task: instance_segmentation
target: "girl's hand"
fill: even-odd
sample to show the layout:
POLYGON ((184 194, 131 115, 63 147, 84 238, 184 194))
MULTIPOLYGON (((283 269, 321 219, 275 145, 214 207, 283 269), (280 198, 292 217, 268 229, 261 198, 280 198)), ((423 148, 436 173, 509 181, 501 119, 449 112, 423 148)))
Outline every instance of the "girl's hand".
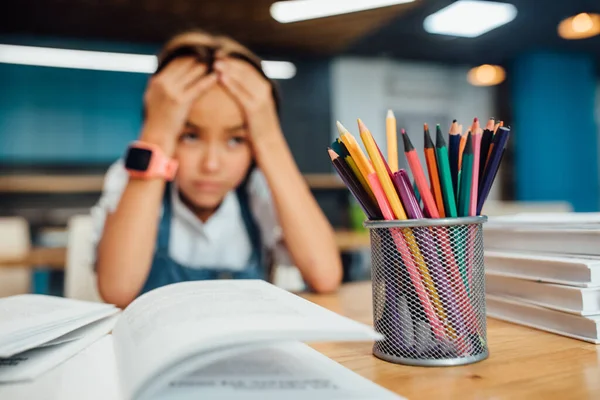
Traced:
POLYGON ((238 59, 219 57, 215 63, 214 68, 218 75, 218 80, 237 100, 244 111, 253 145, 256 150, 256 143, 264 143, 266 139, 283 137, 278 118, 272 93, 272 86, 255 68, 246 62, 238 59))
POLYGON ((159 73, 150 79, 144 97, 146 116, 142 133, 141 140, 159 144, 169 156, 174 152, 178 136, 185 123, 187 116, 194 101, 213 86, 217 81, 216 73, 206 75, 207 67, 190 57, 174 60, 159 73))

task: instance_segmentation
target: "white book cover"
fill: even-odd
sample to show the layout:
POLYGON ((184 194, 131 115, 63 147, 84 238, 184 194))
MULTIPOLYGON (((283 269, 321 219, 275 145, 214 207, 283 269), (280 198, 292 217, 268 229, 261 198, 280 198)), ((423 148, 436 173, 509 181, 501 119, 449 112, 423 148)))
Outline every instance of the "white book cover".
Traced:
POLYGON ((485 278, 486 290, 486 294, 514 298, 545 307, 554 309, 565 312, 587 316, 600 314, 600 287, 590 288, 585 288, 553 284, 545 283, 486 273, 485 278))
POLYGON ((600 344, 600 335, 599 331, 600 315, 592 316, 580 316, 546 308, 517 299, 508 297, 486 295, 486 313, 490 317, 550 332, 596 344, 600 344))
POLYGON ((504 276, 544 282, 583 287, 595 287, 600 286, 600 256, 577 256, 562 254, 553 255, 545 253, 505 251, 498 251, 486 249, 484 255, 485 268, 487 273, 504 276))

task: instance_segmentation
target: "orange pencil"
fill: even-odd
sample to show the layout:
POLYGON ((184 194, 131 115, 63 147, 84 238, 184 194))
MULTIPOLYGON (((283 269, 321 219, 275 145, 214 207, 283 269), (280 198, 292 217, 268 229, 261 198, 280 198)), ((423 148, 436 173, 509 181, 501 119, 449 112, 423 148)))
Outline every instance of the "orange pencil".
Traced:
POLYGON ((459 171, 461 170, 462 166, 462 158, 463 154, 466 144, 466 142, 468 135, 471 131, 469 130, 468 132, 461 136, 459 151, 459 171))
POLYGON ((407 216, 395 188, 389 175, 383 159, 382 159, 381 154, 369 130, 359 118, 358 121, 360 135, 371 160, 376 173, 396 218, 400 220, 406 220, 407 216))
POLYGON ((430 218, 441 218, 437 208, 435 200, 429 187, 416 151, 404 129, 401 130, 404 144, 405 154, 423 202, 425 210, 430 218))
POLYGON ((445 211, 443 195, 441 187, 435 152, 434 145, 430 135, 429 129, 427 124, 424 124, 424 150, 431 188, 432 190, 440 217, 445 218, 445 211))
POLYGON ((397 133, 396 120, 394 114, 392 110, 388 110, 386 121, 387 150, 388 157, 387 161, 389 166, 392 173, 398 171, 398 156, 397 133))

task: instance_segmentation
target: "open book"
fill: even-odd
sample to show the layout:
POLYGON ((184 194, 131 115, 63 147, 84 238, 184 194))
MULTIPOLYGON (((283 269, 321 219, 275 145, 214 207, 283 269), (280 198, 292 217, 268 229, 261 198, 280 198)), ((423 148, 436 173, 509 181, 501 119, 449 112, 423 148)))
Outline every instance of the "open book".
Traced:
MULTIPOLYGON (((341 316, 263 281, 227 281, 184 282, 163 287, 144 294, 124 310, 113 330, 115 357, 123 399, 196 398, 204 393, 209 398, 235 398, 236 388, 254 396, 258 399, 295 395, 298 389, 304 398, 326 392, 325 398, 333 398, 331 392, 317 390, 322 383, 315 381, 321 374, 315 369, 303 382, 291 381, 282 385, 292 385, 287 392, 281 389, 277 376, 286 377, 290 371, 290 359, 300 356, 303 365, 312 358, 316 369, 320 359, 314 356, 311 349, 301 346, 298 341, 352 341, 377 340, 383 338, 370 327, 341 316), (266 383, 260 380, 250 383, 241 377, 271 376, 271 380, 266 383), (219 387, 227 376, 232 387, 219 387)), ((390 398, 390 393, 374 385, 378 390, 363 398, 390 398)))
POLYGON ((19 295, 0 299, 0 383, 20 381, 33 379, 71 357, 101 337, 110 332, 119 309, 111 305, 101 304, 41 295, 19 295))

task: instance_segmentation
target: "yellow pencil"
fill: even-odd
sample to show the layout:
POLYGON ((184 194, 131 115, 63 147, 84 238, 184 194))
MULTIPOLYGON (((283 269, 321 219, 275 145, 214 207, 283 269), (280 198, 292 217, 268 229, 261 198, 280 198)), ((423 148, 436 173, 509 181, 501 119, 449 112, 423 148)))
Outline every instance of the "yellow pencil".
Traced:
POLYGON ((343 158, 347 163, 371 199, 376 205, 377 203, 376 199, 367 181, 360 171, 356 163, 351 156, 343 158))
POLYGON ((358 121, 360 136, 372 162, 373 162, 373 166, 396 218, 400 220, 406 220, 407 216, 403 207, 382 159, 375 143, 374 139, 368 129, 360 119, 358 121))
POLYGON ((388 110, 386 121, 387 150, 388 157, 387 161, 389 166, 392 173, 398 171, 398 154, 397 133, 396 120, 394 114, 392 110, 388 110))
POLYGON ((356 163, 359 170, 365 179, 370 175, 368 174, 375 172, 373 168, 369 162, 367 158, 362 151, 356 140, 338 120, 337 124, 337 128, 340 135, 340 138, 348 150, 352 158, 356 163))

